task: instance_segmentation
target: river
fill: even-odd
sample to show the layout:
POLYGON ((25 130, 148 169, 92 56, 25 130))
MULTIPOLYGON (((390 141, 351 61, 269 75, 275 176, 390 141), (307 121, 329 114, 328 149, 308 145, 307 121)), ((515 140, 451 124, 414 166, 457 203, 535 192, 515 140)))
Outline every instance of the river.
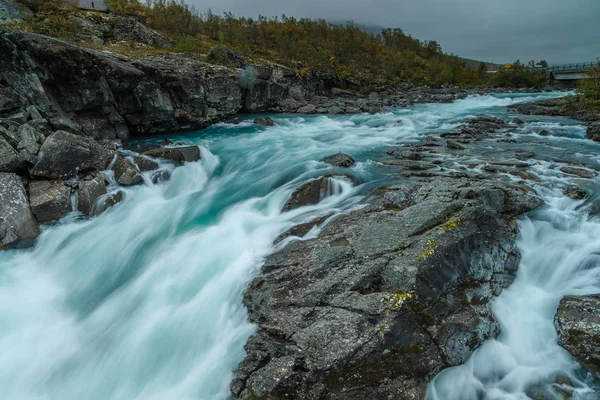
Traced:
MULTIPOLYGON (((234 369, 244 356, 243 344, 256 328, 250 323, 241 299, 246 286, 259 270, 263 260, 277 248, 273 240, 293 226, 321 216, 356 209, 368 188, 393 178, 393 172, 376 162, 394 144, 418 141, 425 133, 453 129, 465 118, 483 113, 509 118, 505 105, 562 95, 554 93, 523 95, 475 96, 449 104, 418 105, 376 115, 330 116, 273 116, 281 125, 267 129, 252 124, 250 116, 234 123, 222 123, 198 132, 168 137, 201 148, 202 160, 179 167, 161 166, 171 174, 171 179, 154 185, 147 174, 144 185, 126 189, 124 202, 98 217, 87 221, 72 213, 56 225, 47 227, 33 249, 0 253, 0 388, 4 400, 147 400, 228 399, 234 369), (341 178, 334 193, 318 204, 284 213, 280 211, 293 190, 309 179, 335 170, 318 159, 337 152, 349 153, 358 162, 349 172, 359 179, 356 186, 341 178)), ((548 205, 521 219, 519 246, 523 256, 516 281, 494 303, 493 308, 503 330, 500 338, 486 342, 465 365, 442 372, 430 386, 427 398, 438 400, 501 399, 526 399, 524 392, 531 384, 545 383, 560 370, 575 379, 581 400, 591 393, 572 358, 556 344, 557 336, 552 319, 562 295, 600 293, 599 276, 600 223, 585 214, 595 198, 585 204, 566 198, 558 188, 566 180, 546 158, 555 153, 591 166, 599 166, 600 146, 585 139, 585 127, 565 118, 525 117, 523 146, 544 144, 533 170, 543 178, 534 187, 548 205), (544 139, 534 133, 544 128, 551 132, 544 139)), ((130 149, 158 143, 163 137, 142 138, 129 143, 130 149)), ((481 148, 491 154, 498 150, 481 148)))

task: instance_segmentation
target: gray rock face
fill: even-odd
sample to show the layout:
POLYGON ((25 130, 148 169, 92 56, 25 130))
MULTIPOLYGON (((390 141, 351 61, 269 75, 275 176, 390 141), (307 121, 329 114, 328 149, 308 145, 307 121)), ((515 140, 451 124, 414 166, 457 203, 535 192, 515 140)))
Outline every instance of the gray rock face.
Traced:
POLYGON ((590 123, 587 129, 587 138, 588 138, 594 141, 600 141, 600 121, 596 121, 598 122, 594 122, 590 123))
POLYGON ((101 174, 97 173, 94 173, 83 178, 78 185, 78 210, 84 215, 90 217, 96 215, 95 205, 99 198, 107 193, 105 181, 101 174))
MULTIPOLYGON (((227 68, 207 64, 174 55, 153 57, 137 61, 93 51, 40 35, 16 31, 0 33, 0 79, 8 84, 12 92, 27 100, 25 106, 34 105, 42 117, 50 122, 54 130, 62 129, 72 132, 83 132, 86 136, 107 139, 125 139, 131 134, 148 134, 169 131, 197 129, 236 113, 242 108, 242 90, 238 83, 237 71, 227 68)), ((7 99, 7 106, 13 104, 7 99)))
POLYGON ((372 398, 423 399, 427 381, 444 368, 463 363, 483 341, 496 335, 499 330, 489 308, 489 300, 512 282, 519 260, 516 244, 516 215, 539 206, 543 202, 526 188, 498 183, 436 177, 425 180, 414 180, 382 190, 370 206, 338 218, 323 229, 318 239, 294 242, 268 258, 259 277, 254 279, 244 298, 251 320, 259 326, 259 332, 246 343, 247 357, 240 365, 232 385, 232 392, 241 399, 297 398, 308 399, 359 399, 372 398))
POLYGON ((43 223, 58 221, 72 210, 71 203, 71 199, 72 189, 61 181, 34 181, 30 182, 28 187, 29 191, 29 199, 32 210, 38 222, 43 223))
POLYGON ((39 226, 32 212, 31 211, 24 184, 20 177, 15 174, 0 172, 0 249, 4 249, 18 247, 27 247, 33 244, 39 233, 39 226))
POLYGON ((600 296, 576 297, 572 296, 568 296, 561 301, 555 320, 559 334, 559 344, 567 350, 576 359, 600 378, 600 296))
POLYGON ((319 203, 324 198, 327 193, 329 185, 329 178, 323 177, 309 182, 303 185, 294 191, 291 197, 284 206, 283 211, 288 211, 307 205, 313 205, 319 203))
POLYGON ((355 164, 355 160, 349 155, 340 153, 326 157, 322 161, 336 167, 345 167, 345 168, 353 166, 355 164))
POLYGON ((107 146, 101 144, 90 138, 77 135, 63 131, 58 131, 53 134, 43 143, 38 156, 38 161, 32 169, 31 174, 35 176, 50 178, 61 178, 74 176, 80 173, 92 170, 105 170, 115 156, 115 150, 107 146))
POLYGON ((158 148, 145 151, 143 154, 144 155, 157 158, 162 158, 177 162, 194 162, 200 160, 200 149, 196 146, 188 146, 186 147, 164 148, 158 148))
POLYGON ((113 168, 115 176, 116 181, 123 186, 132 186, 141 183, 143 180, 142 176, 133 164, 123 157, 118 155, 113 168))

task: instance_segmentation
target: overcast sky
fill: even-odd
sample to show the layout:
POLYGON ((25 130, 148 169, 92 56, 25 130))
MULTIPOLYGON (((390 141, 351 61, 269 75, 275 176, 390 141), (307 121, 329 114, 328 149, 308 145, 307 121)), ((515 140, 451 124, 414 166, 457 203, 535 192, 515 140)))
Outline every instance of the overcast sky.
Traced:
POLYGON ((402 28, 406 32, 422 40, 438 40, 444 51, 483 61, 502 63, 513 61, 518 58, 522 61, 546 59, 550 63, 590 62, 600 56, 600 0, 185 0, 202 11, 209 9, 216 13, 230 11, 239 16, 256 16, 260 14, 271 16, 284 14, 296 17, 323 18, 334 21, 352 20, 358 23, 402 28))

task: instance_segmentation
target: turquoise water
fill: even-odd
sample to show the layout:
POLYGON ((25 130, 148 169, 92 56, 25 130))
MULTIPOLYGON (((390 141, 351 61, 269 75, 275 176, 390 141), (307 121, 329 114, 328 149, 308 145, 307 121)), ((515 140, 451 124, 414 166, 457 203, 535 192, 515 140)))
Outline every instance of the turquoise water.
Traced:
MULTIPOLYGON (((252 125, 250 117, 236 123, 222 123, 199 132, 169 137, 201 148, 202 160, 179 167, 161 166, 172 173, 170 181, 153 184, 148 174, 144 185, 127 189, 123 203, 96 218, 84 221, 74 213, 53 227, 46 227, 35 248, 25 251, 0 253, 0 391, 4 399, 82 400, 226 399, 230 396, 228 387, 237 363, 244 357, 243 344, 256 328, 248 322, 241 298, 245 287, 259 270, 262 261, 274 250, 273 239, 294 225, 332 212, 343 213, 355 209, 373 184, 394 179, 394 170, 377 163, 392 145, 419 140, 425 133, 452 129, 464 118, 482 113, 507 114, 503 107, 514 102, 561 96, 555 93, 533 95, 472 97, 449 104, 422 105, 377 115, 334 116, 273 116, 281 125, 268 128, 252 125), (280 211, 293 190, 308 180, 333 171, 351 173, 358 184, 340 178, 335 193, 316 206, 309 206, 286 213, 280 211), (359 162, 349 170, 338 170, 317 160, 339 151, 350 154, 359 162)), ((573 149, 589 145, 583 138, 583 128, 572 121, 531 119, 526 126, 536 128, 556 124, 553 130, 567 132, 547 139, 553 141, 569 140, 573 149)), ((152 137, 127 143, 131 149, 157 144, 163 137, 152 137)), ((598 162, 586 156, 590 163, 598 162)))

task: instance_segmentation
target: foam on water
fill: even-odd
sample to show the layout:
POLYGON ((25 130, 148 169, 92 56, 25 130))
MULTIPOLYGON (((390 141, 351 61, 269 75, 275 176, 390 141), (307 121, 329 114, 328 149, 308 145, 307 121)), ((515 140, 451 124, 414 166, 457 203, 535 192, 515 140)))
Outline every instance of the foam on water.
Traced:
MULTIPOLYGON (((201 147, 202 161, 175 168, 169 164, 160 165, 172 175, 169 181, 153 185, 149 172, 144 177, 144 185, 126 189, 123 202, 95 219, 83 220, 72 214, 56 225, 45 229, 33 250, 0 252, 0 398, 12 400, 78 400, 227 399, 234 368, 244 355, 243 344, 255 330, 242 303, 243 291, 264 260, 275 248, 273 239, 291 227, 331 213, 344 213, 359 206, 361 188, 342 178, 332 178, 327 196, 321 203, 284 213, 280 211, 294 189, 308 180, 336 170, 318 160, 335 152, 347 152, 359 161, 350 171, 365 181, 379 180, 377 158, 390 144, 416 140, 425 133, 455 125, 461 118, 527 98, 477 96, 450 104, 417 106, 380 115, 276 117, 282 125, 270 128, 257 127, 249 123, 217 125, 199 133, 176 138, 201 147)), ((534 283, 537 302, 527 300, 527 316, 539 322, 543 344, 556 339, 549 323, 558 298, 563 293, 592 291, 593 287, 581 287, 581 277, 556 293, 550 283, 533 280, 544 262, 534 255, 547 248, 547 241, 557 239, 565 224, 580 223, 572 229, 574 237, 563 242, 574 246, 586 239, 589 245, 578 256, 590 255, 598 230, 588 230, 596 223, 575 215, 575 205, 557 196, 556 204, 539 217, 549 227, 538 233, 538 222, 522 220, 523 275, 525 284, 534 283)), ((508 340, 488 343, 473 359, 486 354, 485 348, 493 347, 509 354, 488 368, 539 364, 543 354, 565 367, 574 363, 566 354, 551 346, 553 355, 543 353, 549 348, 540 345, 538 353, 521 353, 534 361, 520 362, 517 339, 511 339, 514 321, 506 318, 508 340)), ((496 303, 497 313, 519 299, 511 296, 496 303)), ((568 256, 549 260, 568 269, 568 256)), ((459 374, 464 379, 474 380, 474 374, 459 374)), ((307 237, 316 237, 318 229, 312 230, 307 237)), ((550 92, 538 98, 558 97, 550 92)), ((584 277, 595 275, 592 268, 584 277)), ((559 275, 549 281, 561 281, 559 275)))

